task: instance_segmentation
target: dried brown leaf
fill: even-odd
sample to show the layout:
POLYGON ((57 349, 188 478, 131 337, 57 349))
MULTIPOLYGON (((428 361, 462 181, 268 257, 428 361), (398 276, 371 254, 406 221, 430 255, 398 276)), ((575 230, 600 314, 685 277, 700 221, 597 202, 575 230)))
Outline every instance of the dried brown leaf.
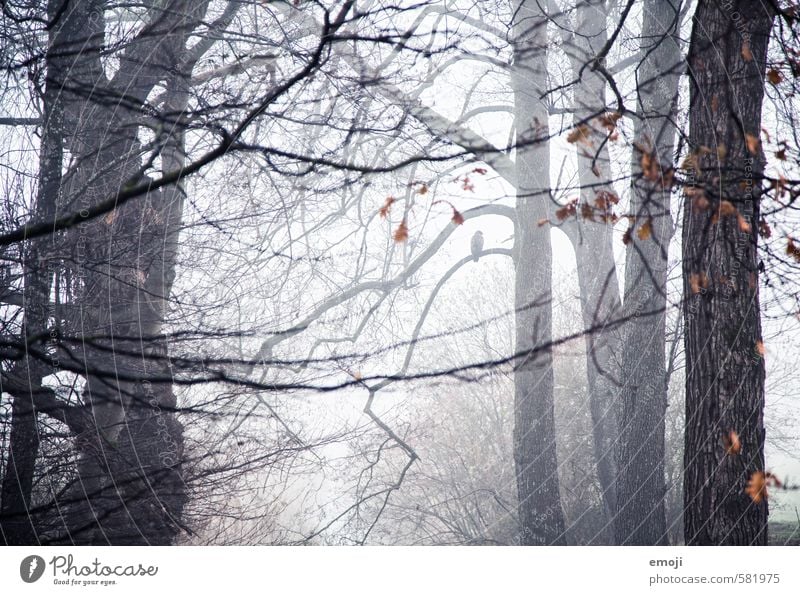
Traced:
POLYGON ((395 201, 395 197, 390 196, 386 198, 386 199, 383 205, 379 210, 379 216, 384 219, 388 217, 392 205, 395 201))
POLYGON ((749 62, 753 60, 753 57, 749 43, 749 41, 745 41, 742 46, 741 53, 742 56, 745 61, 749 62))
POLYGON ((757 154, 760 144, 760 139, 756 136, 749 133, 745 133, 745 138, 748 151, 752 154, 757 154))
POLYGON ((741 452, 741 442, 738 434, 734 430, 730 430, 728 434, 724 435, 722 440, 727 454, 732 455, 739 455, 741 452))
POLYGON ((649 239, 652 235, 652 220, 648 219, 641 225, 637 231, 637 236, 639 240, 644 241, 649 239))
POLYGON ((768 81, 773 85, 778 85, 783 79, 782 74, 777 70, 773 68, 768 71, 766 76, 768 81))
POLYGON ((398 243, 402 243, 408 240, 409 234, 407 223, 405 219, 403 220, 395 231, 393 235, 394 241, 398 243))

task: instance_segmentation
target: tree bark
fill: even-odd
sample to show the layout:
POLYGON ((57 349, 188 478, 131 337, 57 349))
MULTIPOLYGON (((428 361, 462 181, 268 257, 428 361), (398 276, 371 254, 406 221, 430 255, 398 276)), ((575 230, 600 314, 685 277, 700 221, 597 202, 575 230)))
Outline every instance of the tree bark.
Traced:
POLYGON ((552 258, 549 226, 538 225, 539 220, 547 216, 551 199, 549 178, 548 111, 541 98, 546 86, 546 64, 547 30, 545 16, 536 1, 524 0, 515 4, 513 28, 514 58, 511 78, 515 99, 517 204, 517 224, 514 253, 515 265, 516 352, 523 355, 515 366, 515 408, 514 453, 519 500, 521 543, 525 545, 565 545, 564 520, 559 493, 554 420, 552 351, 547 346, 552 338, 552 258))
POLYGON ((666 412, 668 381, 665 354, 666 295, 669 245, 673 232, 670 204, 674 144, 675 140, 674 106, 682 64, 678 33, 681 2, 676 0, 646 0, 643 6, 641 45, 642 61, 637 72, 637 117, 635 121, 630 213, 634 223, 627 247, 621 352, 621 424, 617 454, 619 471, 618 484, 619 513, 617 523, 617 542, 621 545, 667 545, 667 538, 664 500, 666 492, 664 468, 665 438, 664 416, 666 412), (643 171, 642 161, 654 160, 661 166, 643 171), (649 233, 639 233, 644 227, 649 233))
POLYGON ((757 236, 764 156, 759 144, 767 46, 774 16, 769 5, 740 1, 732 2, 702 1, 698 3, 688 59, 691 73, 689 135, 693 163, 689 164, 683 219, 683 275, 686 366, 686 427, 684 468, 685 542, 690 545, 766 545, 768 503, 754 501, 744 491, 751 474, 764 470, 764 361, 762 356, 757 257, 757 236), (724 437, 736 431, 742 446, 739 455, 725 448, 724 437))
MULTIPOLYGON (((26 353, 4 377, 4 388, 12 397, 12 421, 9 442, 9 453, 0 492, 0 540, 7 545, 24 545, 38 542, 38 533, 35 519, 31 516, 32 490, 40 440, 34 396, 43 389, 41 385, 44 376, 55 371, 37 357, 26 353)), ((45 57, 46 81, 42 101, 43 123, 39 159, 39 183, 34 208, 34 216, 42 221, 54 217, 61 178, 63 155, 63 111, 60 96, 60 82, 57 77, 64 65, 64 59, 52 50, 61 44, 68 33, 63 23, 50 28, 48 44, 49 50, 45 57)), ((24 286, 22 304, 24 320, 23 328, 25 349, 32 348, 43 352, 47 349, 50 294, 52 239, 39 238, 30 241, 24 246, 23 269, 24 286)), ((59 0, 50 0, 47 13, 52 17, 57 13, 59 0)))
POLYGON ((614 544, 617 511, 615 443, 618 435, 618 415, 617 380, 619 373, 616 355, 619 345, 618 329, 606 326, 619 315, 621 303, 613 249, 613 223, 609 216, 612 206, 609 202, 605 208, 597 208, 597 199, 613 192, 607 136, 611 133, 599 124, 599 118, 606 113, 606 79, 601 73, 591 71, 589 66, 607 42, 607 2, 580 2, 577 8, 575 23, 567 44, 574 76, 578 81, 573 89, 575 122, 586 122, 591 132, 589 138, 578 142, 577 167, 581 187, 577 221, 569 232, 575 251, 585 337, 589 407, 591 415, 595 463, 602 493, 605 527, 591 542, 596 545, 614 544))
MULTIPOLYGON (((64 231, 61 252, 73 255, 61 263, 69 280, 70 309, 65 310, 65 357, 78 358, 85 366, 86 385, 82 397, 94 421, 76 436, 77 483, 63 498, 70 522, 63 534, 49 537, 52 542, 137 545, 170 543, 179 530, 187 490, 182 477, 183 445, 182 428, 175 415, 176 399, 170 381, 169 351, 163 328, 175 269, 184 189, 179 185, 149 193, 116 209, 107 215, 64 231)), ((162 168, 171 171, 183 166, 183 115, 188 101, 187 83, 195 60, 187 59, 186 41, 203 16, 208 3, 173 0, 165 5, 152 4, 146 26, 120 56, 120 68, 111 80, 106 76, 101 58, 104 47, 103 3, 94 0, 70 5, 59 15, 73 36, 55 49, 69 61, 68 78, 64 86, 65 120, 63 139, 74 158, 60 188, 60 211, 75 212, 92 206, 131 180, 141 181, 142 148, 137 137, 148 95, 157 84, 166 81, 168 90, 161 112, 165 145, 161 152, 162 168)))

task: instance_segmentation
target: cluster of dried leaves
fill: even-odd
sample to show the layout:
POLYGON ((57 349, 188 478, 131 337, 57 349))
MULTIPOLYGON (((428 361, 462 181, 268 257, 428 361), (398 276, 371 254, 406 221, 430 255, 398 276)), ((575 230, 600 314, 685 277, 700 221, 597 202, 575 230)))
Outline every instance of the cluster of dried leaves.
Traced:
MULTIPOLYGON (((774 474, 768 471, 756 471, 751 474, 748 480, 744 491, 756 505, 768 499, 768 488, 772 487, 779 488, 783 488, 785 484, 774 474)), ((734 430, 730 430, 727 434, 723 435, 722 440, 723 446, 727 455, 734 456, 741 454, 742 450, 742 445, 740 437, 734 430)))
MULTIPOLYGON (((467 174, 456 178, 452 181, 459 183, 463 191, 474 192, 475 189, 470 177, 472 175, 483 175, 487 174, 487 169, 482 167, 476 167, 467 174)), ((393 239, 396 243, 402 243, 407 241, 409 237, 408 219, 404 217, 398 227, 394 230, 392 235, 393 239)), ((456 226, 464 224, 465 219, 463 215, 450 201, 444 200, 436 200, 431 203, 432 205, 443 204, 449 205, 452 211, 451 222, 456 226)), ((397 199, 392 196, 388 196, 381 207, 379 208, 378 213, 381 219, 388 219, 392 208, 397 199)), ((430 188, 427 182, 417 181, 409 183, 409 187, 416 188, 416 193, 423 196, 429 194, 430 188)))

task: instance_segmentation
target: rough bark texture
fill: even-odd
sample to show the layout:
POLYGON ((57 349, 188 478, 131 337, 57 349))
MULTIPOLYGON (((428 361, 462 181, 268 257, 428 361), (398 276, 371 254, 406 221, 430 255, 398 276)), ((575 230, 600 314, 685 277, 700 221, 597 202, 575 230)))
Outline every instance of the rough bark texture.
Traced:
POLYGON ((670 211, 671 175, 675 137, 674 102, 683 65, 677 31, 681 3, 676 0, 648 0, 644 3, 641 39, 642 61, 637 72, 638 99, 634 133, 633 174, 630 211, 635 227, 627 247, 621 359, 621 424, 617 454, 619 471, 618 486, 619 513, 616 526, 617 542, 622 545, 667 545, 664 499, 666 492, 664 469, 665 439, 664 417, 666 412, 668 382, 665 357, 666 289, 669 244, 674 230, 670 211), (645 225, 650 234, 638 233, 645 225), (653 160, 661 166, 652 167, 653 160))
POLYGON ((599 209, 596 201, 614 191, 610 184, 612 177, 607 139, 610 132, 599 123, 606 110, 606 78, 588 67, 607 42, 607 2, 580 2, 577 8, 573 31, 566 45, 572 64, 573 75, 578 81, 574 89, 574 121, 589 126, 589 138, 578 140, 578 175, 581 188, 578 217, 569 234, 575 249, 583 321, 585 330, 588 393, 593 432, 594 454, 602 495, 605 523, 602 531, 595 536, 591 544, 614 544, 614 528, 617 512, 615 443, 617 439, 617 380, 619 373, 616 355, 620 342, 616 328, 603 326, 617 319, 621 304, 613 248, 613 222, 605 216, 610 214, 611 204, 599 209))
POLYGON ((688 181, 684 206, 683 261, 686 374, 686 428, 684 469, 685 541, 691 545, 765 545, 767 541, 767 502, 755 503, 744 491, 751 474, 764 469, 764 362, 759 352, 761 336, 756 245, 764 155, 756 143, 760 135, 766 53, 773 16, 765 3, 700 1, 696 12, 689 57, 691 73, 690 144, 697 166, 688 181), (733 430, 740 436, 741 453, 727 454, 722 438, 733 430))
POLYGON ((542 347, 552 340, 551 287, 552 259, 549 227, 537 225, 540 219, 547 216, 551 199, 549 189, 549 150, 547 140, 534 140, 547 138, 548 111, 540 98, 546 84, 546 22, 538 4, 532 0, 516 3, 513 33, 515 42, 512 84, 515 96, 515 119, 517 130, 516 176, 517 182, 517 227, 515 237, 515 264, 516 352, 527 354, 517 362, 515 370, 515 410, 514 451, 519 499, 519 515, 521 527, 521 543, 525 545, 548 545, 565 544, 564 519, 559 494, 554 421, 552 351, 542 347))
MULTIPOLYGON (((68 538, 100 544, 168 544, 179 530, 181 513, 186 497, 180 469, 183 456, 182 428, 174 413, 177 402, 169 382, 168 348, 162 337, 166 304, 172 284, 183 191, 179 186, 150 193, 71 233, 83 250, 74 277, 80 279, 75 296, 83 314, 80 333, 99 338, 83 349, 90 354, 85 398, 98 422, 80 437, 79 485, 75 497, 78 502, 68 538)), ((139 177, 142 149, 136 135, 141 115, 139 108, 157 83, 167 80, 168 89, 162 113, 166 144, 161 154, 163 170, 183 166, 183 130, 178 117, 186 108, 187 94, 176 80, 188 78, 188 72, 174 71, 183 61, 187 36, 205 12, 206 2, 173 1, 164 9, 156 9, 151 24, 127 50, 115 78, 107 81, 98 62, 87 63, 87 78, 78 82, 80 87, 108 89, 111 96, 123 90, 133 109, 128 110, 99 97, 91 103, 92 118, 87 120, 85 106, 75 115, 78 167, 74 169, 70 194, 82 209, 102 199, 125 182, 139 177), (108 129, 117 133, 109 139, 108 129)))
MULTIPOLYGON (((2 489, 0 493, 0 542, 10 546, 38 543, 38 534, 35 520, 31 514, 33 481, 40 440, 35 402, 36 394, 48 390, 41 387, 43 377, 53 371, 47 363, 34 356, 26 355, 14 365, 4 378, 3 389, 12 396, 12 420, 7 464, 3 472, 2 489)), ((43 122, 39 170, 39 186, 34 207, 35 216, 45 220, 54 216, 61 177, 63 154, 62 129, 63 123, 59 81, 50 78, 46 83, 42 100, 43 122)), ((48 263, 52 248, 52 240, 42 238, 29 242, 24 248, 24 282, 23 301, 25 345, 43 350, 42 338, 48 335, 49 294, 52 271, 48 263)), ((49 42, 50 49, 44 62, 49 72, 63 69, 64 59, 53 52, 52 48, 61 44, 69 32, 64 26, 57 25, 50 29, 49 42)), ((58 0, 50 2, 48 14, 55 15, 58 0)))
MULTIPOLYGON (((58 355, 64 362, 80 362, 86 382, 80 406, 51 406, 45 411, 67 423, 74 436, 78 459, 75 483, 42 508, 57 512, 57 517, 32 520, 26 512, 31 503, 30 487, 36 455, 34 403, 44 375, 59 370, 38 370, 44 364, 23 360, 29 386, 14 382, 15 392, 12 452, 3 485, 3 533, 14 520, 6 541, 35 544, 37 535, 48 543, 141 545, 170 543, 182 525, 180 518, 188 493, 182 476, 183 430, 175 414, 177 400, 172 388, 168 346, 163 327, 174 276, 184 191, 179 184, 155 191, 122 205, 107 215, 30 244, 25 286, 31 302, 26 308, 26 325, 46 332, 48 312, 59 331, 58 355), (46 267, 35 261, 37 247, 44 241, 53 243, 51 253, 66 256, 46 267), (50 295, 50 278, 59 277, 59 302, 50 295), (75 414, 85 409, 91 412, 79 424, 75 414)), ((203 52, 185 50, 191 31, 200 23, 208 3, 183 0, 147 4, 151 12, 142 31, 122 52, 119 69, 108 78, 102 61, 105 21, 103 0, 52 0, 49 7, 53 24, 49 52, 61 63, 48 62, 47 89, 56 88, 58 102, 45 96, 44 106, 59 117, 49 117, 42 139, 40 188, 36 216, 46 221, 58 213, 76 213, 114 195, 125 183, 145 181, 141 171, 143 150, 138 138, 139 127, 151 116, 142 109, 155 85, 165 84, 164 103, 160 105, 162 170, 171 172, 184 166, 184 123, 180 119, 188 104, 187 82, 193 65, 203 52), (61 148, 67 149, 71 158, 62 179, 61 148)))

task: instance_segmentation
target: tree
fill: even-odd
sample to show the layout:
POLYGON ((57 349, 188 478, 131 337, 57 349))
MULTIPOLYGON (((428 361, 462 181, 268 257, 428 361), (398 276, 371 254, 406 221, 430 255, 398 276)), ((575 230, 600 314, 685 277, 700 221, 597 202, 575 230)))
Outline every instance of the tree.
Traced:
POLYGON ((668 298, 668 257, 673 228, 670 206, 673 182, 678 87, 683 61, 678 35, 681 29, 681 2, 644 2, 640 50, 644 53, 637 74, 637 98, 632 157, 631 200, 630 214, 633 222, 626 249, 625 281, 620 365, 622 383, 620 405, 622 423, 617 448, 618 472, 617 480, 619 505, 616 542, 625 545, 666 545, 667 532, 664 507, 665 493, 665 421, 669 381, 665 333, 668 298))
POLYGON ((767 499, 747 497, 747 481, 764 473, 764 371, 759 300, 758 229, 765 157, 759 141, 768 43, 775 13, 769 4, 754 6, 746 2, 723 3, 710 1, 697 4, 688 60, 691 74, 689 134, 690 160, 688 164, 683 220, 683 272, 686 367, 686 424, 684 466, 685 540, 689 545, 763 545, 767 543, 767 499))
POLYGON ((549 114, 541 96, 546 89, 546 61, 542 59, 542 51, 547 45, 547 21, 537 3, 524 1, 515 5, 512 27, 514 59, 511 82, 515 100, 514 111, 517 130, 515 170, 516 176, 515 278, 516 352, 521 358, 515 365, 514 387, 515 395, 514 456, 516 466, 522 545, 564 545, 564 522, 558 487, 553 405, 552 338, 551 288, 552 262, 549 228, 538 224, 551 211, 549 149, 547 143, 549 114))
POLYGON ((795 234, 797 140, 786 135, 795 128, 796 13, 775 8, 780 36, 767 54, 771 22, 732 2, 698 4, 687 71, 681 44, 694 3, 530 0, 437 4, 167 0, 133 5, 105 0, 5 3, 0 57, 6 77, 0 95, 0 184, 6 191, 0 223, 0 530, 7 543, 389 543, 660 544, 679 533, 682 450, 675 446, 685 429, 687 543, 763 542, 768 474, 763 455, 764 345, 773 335, 790 340, 800 251, 795 234), (686 359, 686 418, 667 403, 684 403, 675 387, 686 359))
MULTIPOLYGON (((200 342, 225 341, 226 331, 194 326, 215 305, 205 302, 197 310, 174 300, 176 276, 186 263, 179 262, 189 175, 245 153, 261 156, 276 182, 324 167, 359 175, 372 167, 314 153, 315 131, 325 128, 338 107, 319 91, 317 78, 326 78, 327 51, 334 44, 360 43, 358 36, 336 34, 352 26, 353 4, 310 8, 316 28, 303 23, 250 36, 262 19, 274 20, 276 13, 259 2, 149 2, 136 7, 101 1, 54 0, 4 8, 7 31, 22 33, 5 66, 10 73, 28 72, 34 83, 29 102, 42 105, 43 117, 23 121, 42 128, 37 197, 31 209, 4 223, 3 246, 23 245, 21 273, 4 290, 8 305, 22 304, 22 325, 14 308, 4 312, 8 317, 3 389, 12 399, 8 457, 4 462, 0 526, 5 543, 167 544, 191 529, 184 522, 184 508, 196 481, 209 488, 212 477, 225 476, 233 483, 238 473, 326 443, 326 439, 302 441, 284 424, 276 452, 223 457, 211 450, 186 451, 186 416, 239 416, 235 407, 216 409, 215 402, 236 403, 224 394, 211 401, 200 391, 180 406, 175 386, 227 384, 271 388, 247 377, 256 366, 250 355, 205 358, 197 355, 200 342), (301 124, 307 135, 289 151, 284 148, 285 128, 262 143, 252 129, 281 121, 293 125, 287 106, 306 97, 314 116, 301 124), (48 472, 51 453, 38 448, 55 441, 58 475, 48 472), (263 49, 285 47, 284 61, 263 49), (239 76, 231 90, 218 82, 239 76), (53 389, 52 382, 67 380, 66 388, 53 389), (231 378, 236 365, 246 373, 231 378), (35 91, 44 82, 43 96, 35 91)), ((392 41, 389 37, 366 38, 366 45, 392 41)), ((357 18, 367 28, 370 13, 362 11, 357 18)), ((237 439, 222 435, 225 449, 237 439)), ((400 166, 390 163, 378 167, 385 172, 400 166)), ((269 358, 256 358, 257 365, 271 365, 269 358)), ((234 398, 247 398, 249 391, 239 390, 234 398)), ((276 408, 267 405, 271 418, 277 418, 276 408)))

